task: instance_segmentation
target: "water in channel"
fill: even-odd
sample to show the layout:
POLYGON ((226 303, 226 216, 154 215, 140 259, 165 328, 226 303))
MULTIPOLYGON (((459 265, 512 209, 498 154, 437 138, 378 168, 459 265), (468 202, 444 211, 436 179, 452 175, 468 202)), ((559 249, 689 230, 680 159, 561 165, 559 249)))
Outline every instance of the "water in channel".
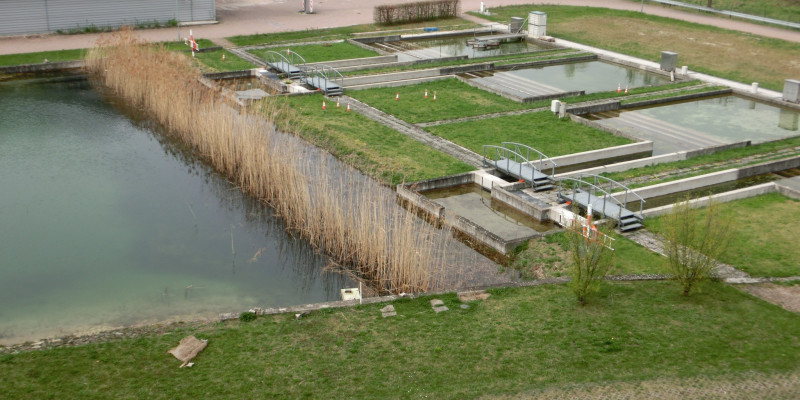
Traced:
POLYGON ((39 80, 0 82, 0 282, 0 344, 10 344, 47 337, 85 333, 129 325, 217 316, 221 312, 238 312, 254 307, 284 306, 339 299, 339 289, 355 285, 340 274, 322 272, 328 260, 286 233, 280 220, 271 215, 269 208, 249 197, 198 160, 189 150, 171 141, 118 98, 102 96, 82 80, 55 83, 39 80))

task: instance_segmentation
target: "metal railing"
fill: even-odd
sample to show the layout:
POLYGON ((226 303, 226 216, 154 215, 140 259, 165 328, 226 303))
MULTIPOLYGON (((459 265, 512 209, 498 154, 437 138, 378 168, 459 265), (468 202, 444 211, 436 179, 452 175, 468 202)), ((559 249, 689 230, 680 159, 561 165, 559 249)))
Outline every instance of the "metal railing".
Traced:
POLYGON ((501 145, 506 148, 510 149, 509 145, 510 146, 514 146, 513 149, 515 153, 523 154, 521 150, 525 150, 525 157, 529 166, 536 169, 541 172, 543 169, 543 163, 546 162, 552 163, 550 176, 555 174, 555 168, 557 167, 557 163, 547 156, 538 150, 529 146, 523 144, 512 142, 502 142, 501 145), (531 159, 530 155, 532 151, 539 156, 538 163, 540 167, 536 168, 531 164, 531 159))
POLYGON ((583 191, 589 194, 589 201, 593 197, 603 199, 603 204, 601 211, 603 215, 609 215, 605 212, 607 203, 610 199, 619 209, 617 220, 621 219, 622 210, 627 208, 629 192, 639 200, 639 208, 638 217, 643 219, 643 208, 645 200, 626 186, 609 178, 598 175, 590 174, 584 175, 580 175, 576 178, 562 178, 558 179, 558 196, 564 198, 569 198, 569 196, 562 194, 564 189, 564 181, 571 181, 575 183, 571 185, 572 193, 572 200, 575 204, 576 195, 579 190, 583 191), (624 190, 624 199, 621 201, 612 194, 616 189, 620 189, 624 190), (602 187, 606 182, 608 191, 602 187), (598 191, 602 193, 602 197, 597 195, 598 191), (584 178, 592 178, 591 182, 584 178), (584 190, 585 185, 590 190, 584 190))
POLYGON ((303 69, 305 82, 314 87, 322 89, 326 95, 328 90, 327 85, 323 88, 322 78, 326 81, 331 82, 337 85, 342 92, 344 90, 343 79, 343 75, 333 67, 322 64, 317 65, 312 65, 303 69))
POLYGON ((288 49, 284 52, 267 51, 265 54, 265 60, 267 64, 288 74, 290 73, 289 68, 291 66, 297 67, 302 73, 306 62, 304 58, 297 53, 288 49), (287 69, 285 72, 279 67, 281 63, 285 63, 287 69))

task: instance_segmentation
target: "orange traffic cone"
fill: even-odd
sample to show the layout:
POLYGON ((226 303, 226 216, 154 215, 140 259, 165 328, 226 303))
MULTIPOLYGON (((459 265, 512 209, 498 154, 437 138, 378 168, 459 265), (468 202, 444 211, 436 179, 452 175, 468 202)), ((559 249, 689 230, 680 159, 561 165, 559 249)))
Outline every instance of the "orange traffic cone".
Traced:
POLYGON ((322 105, 322 109, 325 110, 326 110, 326 105, 325 100, 323 100, 322 105))
POLYGON ((433 101, 436 101, 437 98, 436 91, 434 91, 433 101))
POLYGON ((286 53, 288 55, 290 55, 290 50, 288 47, 286 53))
POLYGON ((399 92, 397 92, 395 100, 397 100, 395 101, 399 100, 399 92))
POLYGON ((426 98, 427 100, 428 96, 428 91, 427 88, 425 91, 424 98, 426 98))
POLYGON ((349 102, 347 105, 347 107, 346 111, 349 112, 351 111, 349 102))
POLYGON ((618 84, 617 93, 620 93, 621 91, 621 86, 622 85, 618 84))
POLYGON ((624 93, 627 94, 628 92, 628 87, 626 86, 624 93))
POLYGON ((226 59, 226 55, 224 54, 223 53, 221 59, 224 61, 226 59))

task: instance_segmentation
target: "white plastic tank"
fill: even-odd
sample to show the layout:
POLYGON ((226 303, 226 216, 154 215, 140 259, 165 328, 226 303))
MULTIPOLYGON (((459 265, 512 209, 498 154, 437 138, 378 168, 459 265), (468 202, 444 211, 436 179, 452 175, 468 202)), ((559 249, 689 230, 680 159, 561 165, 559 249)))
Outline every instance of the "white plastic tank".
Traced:
POLYGON ((546 23, 547 15, 545 12, 535 11, 530 11, 528 19, 528 36, 534 38, 538 38, 546 36, 546 23))
POLYGON ((555 113, 553 114, 558 114, 560 109, 561 103, 560 101, 556 99, 551 101, 551 112, 555 113))

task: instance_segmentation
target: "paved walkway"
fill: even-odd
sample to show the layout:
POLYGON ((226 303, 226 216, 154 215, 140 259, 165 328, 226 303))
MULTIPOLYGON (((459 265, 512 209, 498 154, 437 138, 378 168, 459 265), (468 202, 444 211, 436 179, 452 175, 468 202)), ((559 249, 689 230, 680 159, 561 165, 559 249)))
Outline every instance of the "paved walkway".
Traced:
MULTIPOLYGON (((195 37, 216 40, 230 36, 344 26, 373 23, 373 9, 376 5, 409 2, 415 0, 375 0, 371 1, 349 0, 315 0, 315 15, 299 14, 300 2, 292 0, 216 0, 218 24, 192 26, 195 37)), ((685 12, 678 9, 646 4, 642 8, 645 13, 741 31, 800 43, 800 32, 711 16, 685 12)), ((91 47, 101 35, 97 34, 53 35, 11 36, 0 38, 0 54, 22 53, 91 47)), ((594 6, 635 11, 642 9, 641 4, 625 0, 608 0, 601 2, 594 0, 547 0, 547 4, 559 5, 594 6)), ((189 27, 140 30, 136 32, 143 38, 150 41, 162 41, 175 40, 188 35, 189 27)), ((484 0, 487 8, 508 5, 530 4, 533 11, 536 7, 533 0, 484 0)), ((462 11, 477 11, 480 7, 481 0, 462 0, 462 11)))

